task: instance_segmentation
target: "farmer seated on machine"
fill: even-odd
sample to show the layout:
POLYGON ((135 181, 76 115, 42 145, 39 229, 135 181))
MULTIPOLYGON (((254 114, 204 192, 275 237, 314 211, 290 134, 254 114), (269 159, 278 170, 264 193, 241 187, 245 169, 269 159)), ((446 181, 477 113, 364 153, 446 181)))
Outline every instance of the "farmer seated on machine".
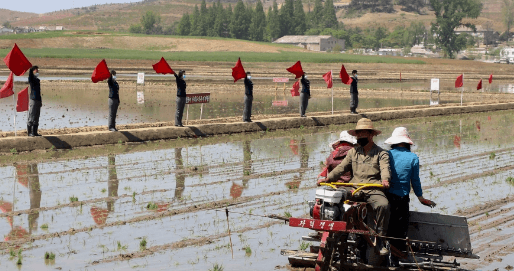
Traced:
MULTIPOLYGON (((318 184, 325 183, 336 182, 346 172, 353 171, 352 183, 373 184, 381 184, 385 189, 389 189, 389 184, 391 177, 389 156, 388 152, 376 145, 373 141, 373 137, 380 134, 381 131, 374 129, 372 121, 366 118, 362 118, 358 122, 355 129, 347 131, 349 134, 357 137, 357 144, 354 149, 349 150, 347 155, 339 165, 328 174, 327 178, 318 180, 318 184)), ((390 211, 389 203, 386 196, 382 190, 376 187, 372 187, 361 191, 360 198, 371 206, 376 216, 375 219, 377 226, 376 231, 381 236, 387 236, 387 228, 389 223, 390 211)), ((390 253, 385 245, 385 241, 378 237, 376 245, 382 257, 390 253)))

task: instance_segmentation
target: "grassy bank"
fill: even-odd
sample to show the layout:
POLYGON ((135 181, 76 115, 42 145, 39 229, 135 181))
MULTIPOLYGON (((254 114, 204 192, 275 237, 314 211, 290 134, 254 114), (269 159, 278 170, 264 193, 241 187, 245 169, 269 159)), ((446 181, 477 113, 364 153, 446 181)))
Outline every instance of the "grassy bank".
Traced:
MULTIPOLYGON (((240 56, 244 62, 294 62, 298 60, 308 63, 386 63, 409 64, 425 64, 423 61, 405 58, 389 57, 367 56, 344 54, 297 52, 265 53, 231 52, 169 52, 113 49, 81 49, 59 48, 51 48, 33 49, 30 48, 26 49, 22 49, 26 56, 30 58, 63 58, 86 59, 138 59, 145 60, 158 59, 164 56, 167 60, 174 61, 199 61, 234 62, 240 56)), ((8 53, 10 49, 0 49, 0 56, 4 56, 8 53)))

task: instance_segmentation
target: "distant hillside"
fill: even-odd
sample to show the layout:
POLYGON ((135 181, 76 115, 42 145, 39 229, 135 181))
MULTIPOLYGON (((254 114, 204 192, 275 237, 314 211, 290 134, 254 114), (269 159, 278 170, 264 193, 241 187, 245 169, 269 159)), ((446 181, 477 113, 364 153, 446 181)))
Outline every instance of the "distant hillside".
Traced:
MULTIPOLYGON (((105 30, 126 31, 130 25, 138 23, 142 15, 148 11, 153 11, 161 15, 163 27, 169 26, 176 22, 187 12, 191 14, 195 6, 200 4, 201 0, 146 0, 141 2, 124 4, 106 4, 47 13, 36 17, 28 16, 12 24, 16 26, 63 25, 65 29, 80 30, 105 30)), ((334 0, 335 4, 338 9, 337 16, 346 26, 365 28, 376 26, 382 26, 391 30, 398 26, 406 26, 415 21, 423 21, 428 27, 434 19, 433 13, 426 7, 424 15, 402 11, 402 6, 395 6, 395 13, 379 13, 347 14, 346 7, 352 0, 334 0)), ((482 16, 473 22, 480 25, 489 22, 494 30, 501 32, 505 31, 501 16, 502 0, 482 0, 484 7, 482 16)), ((312 10, 315 0, 303 0, 305 11, 312 10)), ((263 0, 265 12, 273 2, 272 0, 263 0)), ((221 2, 227 5, 230 3, 234 7, 237 0, 222 0, 221 2)), ((256 0, 244 1, 255 5, 256 0)), ((277 0, 279 7, 285 0, 277 0)), ((213 1, 209 0, 206 5, 211 5, 213 1)))
POLYGON ((10 23, 15 22, 19 20, 23 20, 32 17, 36 17, 39 15, 35 13, 19 12, 0 8, 0 25, 7 21, 12 22, 10 23))

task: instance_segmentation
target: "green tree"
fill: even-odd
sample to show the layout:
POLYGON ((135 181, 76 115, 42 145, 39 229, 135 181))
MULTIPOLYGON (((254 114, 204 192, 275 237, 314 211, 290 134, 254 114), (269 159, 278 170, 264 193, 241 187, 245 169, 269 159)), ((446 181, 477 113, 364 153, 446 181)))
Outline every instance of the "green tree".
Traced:
POLYGON ((140 24, 134 24, 129 27, 129 32, 132 33, 141 33, 143 32, 142 28, 140 24))
POLYGON ((197 34, 199 36, 207 36, 209 19, 208 8, 207 10, 206 1, 204 0, 202 0, 200 7, 200 13, 198 25, 197 34))
POLYGON ((285 0, 284 4, 280 9, 280 19, 279 19, 281 31, 281 36, 288 35, 290 35, 294 33, 295 26, 294 17, 294 4, 293 0, 285 0))
POLYGON ((253 14, 250 29, 250 39, 252 40, 259 41, 263 41, 266 28, 266 15, 265 15, 262 3, 260 0, 258 0, 256 6, 255 11, 253 14))
POLYGON ((294 29, 294 34, 299 35, 304 35, 307 29, 306 15, 304 9, 303 5, 302 0, 295 0, 294 3, 294 20, 295 24, 294 29))
POLYGON ((280 21, 278 5, 277 4, 275 0, 273 3, 273 8, 270 13, 269 11, 268 14, 268 21, 267 26, 270 39, 271 40, 275 40, 279 38, 281 34, 280 21))
POLYGON ((191 31, 191 24, 190 17, 188 13, 185 13, 182 17, 179 23, 178 28, 178 34, 184 36, 190 35, 191 31))
POLYGON ((248 39, 248 31, 250 26, 251 20, 251 18, 248 18, 248 14, 244 4, 241 0, 239 0, 236 5, 234 9, 233 16, 230 28, 232 34, 234 38, 241 39, 248 39))
POLYGON ((409 11, 414 11, 418 13, 421 13, 421 10, 424 6, 425 8, 425 0, 398 0, 398 5, 400 5, 404 6, 404 9, 402 10, 409 11))
POLYGON ((322 23, 323 27, 328 28, 336 28, 337 30, 338 24, 338 23, 335 10, 334 5, 332 0, 326 0, 325 3, 323 10, 323 18, 322 23))
POLYGON ((321 1, 322 0, 315 0, 314 8, 312 12, 309 13, 309 21, 310 23, 309 28, 316 28, 320 26, 323 18, 323 5, 321 1))
POLYGON ((465 26, 476 30, 475 25, 470 23, 464 23, 461 21, 465 18, 475 19, 480 15, 482 8, 482 3, 478 0, 430 0, 430 3, 436 15, 436 22, 432 23, 431 30, 436 36, 435 40, 437 45, 440 46, 448 57, 454 58, 455 54, 456 53, 464 48, 466 43, 461 40, 455 32, 455 29, 460 26, 465 26))
POLYGON ((9 21, 4 22, 3 25, 2 23, 3 27, 8 28, 12 28, 12 27, 9 21))
POLYGON ((153 33, 155 28, 159 25, 161 20, 161 16, 151 11, 147 11, 142 17, 140 21, 141 24, 144 31, 148 34, 153 33))
POLYGON ((502 11, 503 21, 506 27, 507 36, 509 36, 511 26, 513 25, 514 21, 514 0, 503 0, 503 4, 502 11))
POLYGON ((200 21, 201 21, 200 17, 200 13, 197 5, 196 4, 193 12, 190 18, 191 24, 191 28, 190 35, 195 36, 199 36, 200 30, 200 21))

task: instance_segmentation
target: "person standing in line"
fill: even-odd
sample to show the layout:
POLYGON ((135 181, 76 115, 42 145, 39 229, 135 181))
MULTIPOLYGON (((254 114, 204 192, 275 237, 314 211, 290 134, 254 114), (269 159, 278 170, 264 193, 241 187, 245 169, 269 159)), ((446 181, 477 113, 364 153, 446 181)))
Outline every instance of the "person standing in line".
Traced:
POLYGON ((350 94, 351 98, 350 103, 350 108, 351 114, 358 114, 356 110, 358 106, 358 79, 357 70, 353 70, 352 73, 352 80, 350 88, 350 94))
POLYGON ((252 122, 251 119, 251 114, 253 98, 253 83, 251 80, 251 72, 247 72, 245 79, 244 77, 245 93, 244 104, 243 121, 249 123, 247 122, 252 122))
POLYGON ((34 66, 30 68, 28 78, 28 82, 30 86, 31 91, 30 92, 29 111, 29 115, 27 125, 27 130, 28 136, 32 137, 37 136, 42 136, 38 132, 39 121, 40 115, 40 111, 42 106, 42 102, 40 84, 40 79, 38 78, 39 74, 38 70, 38 66, 34 66))
POLYGON ((177 76, 176 72, 174 75, 176 78, 177 89, 176 108, 175 122, 175 126, 179 127, 183 127, 182 120, 184 109, 186 102, 186 89, 187 85, 185 81, 186 75, 184 70, 180 70, 177 76))
POLYGON ((117 111, 120 103, 119 96, 119 86, 116 80, 116 72, 115 70, 111 70, 111 75, 109 79, 108 78, 109 94, 109 99, 108 103, 109 107, 109 112, 108 127, 109 131, 114 132, 118 131, 115 126, 116 126, 116 121, 117 111))
POLYGON ((301 117, 306 117, 305 113, 308 105, 308 101, 311 97, 310 90, 310 82, 307 78, 309 77, 304 73, 301 78, 302 90, 300 96, 300 111, 301 117))

